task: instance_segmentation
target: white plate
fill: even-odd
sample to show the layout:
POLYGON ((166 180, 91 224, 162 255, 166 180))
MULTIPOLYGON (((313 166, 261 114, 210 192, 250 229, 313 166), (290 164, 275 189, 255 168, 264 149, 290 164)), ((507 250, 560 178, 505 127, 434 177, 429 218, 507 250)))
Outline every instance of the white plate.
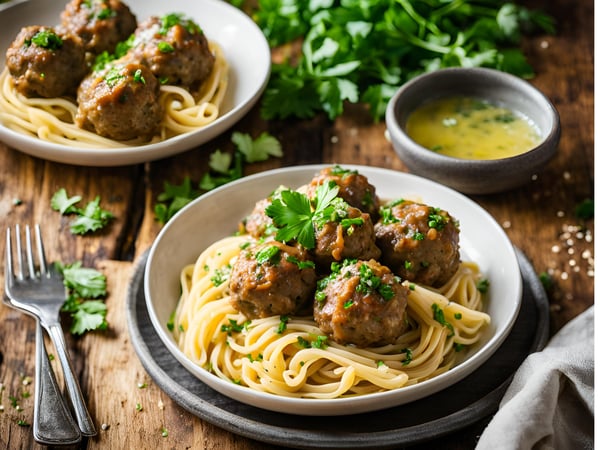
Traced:
POLYGON ((343 165, 349 169, 355 169, 369 178, 381 198, 400 198, 415 199, 446 210, 460 221, 461 234, 460 241, 462 259, 476 262, 490 283, 489 298, 485 309, 493 321, 481 342, 470 349, 464 361, 444 374, 418 384, 391 391, 333 400, 287 398, 255 391, 223 380, 196 365, 179 349, 166 325, 177 303, 180 292, 179 275, 184 265, 195 262, 200 252, 213 242, 235 231, 238 223, 253 207, 255 202, 266 197, 278 186, 297 187, 307 183, 323 165, 313 165, 274 170, 247 177, 210 192, 190 203, 166 224, 151 247, 146 267, 144 288, 149 315, 158 335, 172 354, 192 373, 205 383, 222 394, 248 404, 270 410, 305 415, 346 415, 382 409, 407 403, 440 391, 470 374, 491 356, 509 334, 520 308, 522 288, 521 276, 515 251, 504 231, 488 213, 468 198, 444 186, 417 176, 385 169, 361 166, 343 165))
MULTIPOLYGON (((34 156, 58 162, 89 166, 112 166, 134 164, 171 156, 201 145, 225 131, 244 116, 256 102, 266 86, 270 74, 271 58, 269 46, 262 32, 246 14, 226 2, 218 0, 125 0, 140 22, 151 15, 160 15, 173 12, 183 13, 192 18, 202 27, 208 38, 220 45, 230 66, 229 84, 220 116, 215 122, 199 130, 175 137, 159 143, 118 149, 84 149, 51 143, 15 132, 0 124, 0 139, 10 146, 34 156)), ((0 48, 4 53, 22 26, 33 24, 54 26, 60 22, 60 15, 68 0, 29 0, 17 3, 0 12, 0 48)), ((0 71, 5 67, 5 57, 0 59, 0 71)))

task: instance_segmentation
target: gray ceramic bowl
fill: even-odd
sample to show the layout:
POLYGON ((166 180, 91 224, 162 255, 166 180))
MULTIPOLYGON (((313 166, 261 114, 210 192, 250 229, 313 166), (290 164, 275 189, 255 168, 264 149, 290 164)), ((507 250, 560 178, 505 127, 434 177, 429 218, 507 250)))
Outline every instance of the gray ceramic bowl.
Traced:
POLYGON ((525 80, 497 70, 480 68, 451 68, 434 71, 415 78, 404 84, 388 103, 386 114, 386 124, 394 149, 411 172, 437 181, 467 194, 490 194, 508 190, 524 184, 540 171, 556 153, 560 135, 560 121, 557 111, 547 97, 525 80), (419 145, 408 136, 405 130, 408 117, 414 110, 425 102, 444 97, 459 95, 477 97, 522 113, 536 124, 543 138, 538 146, 520 155, 501 159, 489 160, 460 159, 439 154, 419 145))

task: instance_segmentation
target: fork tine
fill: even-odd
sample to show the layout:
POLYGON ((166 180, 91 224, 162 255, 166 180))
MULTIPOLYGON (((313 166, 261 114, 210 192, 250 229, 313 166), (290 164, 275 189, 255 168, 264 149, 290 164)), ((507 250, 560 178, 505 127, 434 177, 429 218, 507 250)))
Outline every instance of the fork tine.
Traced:
POLYGON ((26 225, 25 230, 26 248, 26 252, 27 264, 29 272, 29 278, 36 278, 36 272, 33 254, 32 246, 31 233, 29 225, 26 225))
POLYGON ((5 269, 6 273, 5 278, 5 286, 11 286, 13 282, 14 278, 13 266, 12 255, 12 251, 11 236, 10 227, 8 227, 6 231, 6 239, 5 262, 5 269))
POLYGON ((40 272, 43 276, 48 274, 48 269, 44 246, 43 244, 40 226, 38 222, 35 226, 35 232, 37 244, 37 248, 40 268, 40 272))
POLYGON ((16 275, 19 280, 23 280, 24 278, 23 263, 23 259, 21 241, 21 236, 20 227, 17 223, 15 226, 15 236, 16 246, 17 262, 18 268, 16 272, 16 275))

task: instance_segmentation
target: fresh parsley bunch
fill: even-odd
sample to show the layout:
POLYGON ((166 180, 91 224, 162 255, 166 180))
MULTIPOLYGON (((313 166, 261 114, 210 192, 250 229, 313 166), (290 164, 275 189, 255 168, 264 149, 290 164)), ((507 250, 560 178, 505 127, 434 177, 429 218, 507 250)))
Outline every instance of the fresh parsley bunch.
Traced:
POLYGON ((265 119, 294 117, 309 118, 323 110, 331 120, 342 114, 345 102, 369 104, 373 120, 379 121, 384 116, 387 103, 399 86, 419 74, 447 67, 490 67, 528 78, 535 74, 518 46, 523 33, 539 30, 554 33, 553 19, 542 13, 499 0, 260 0, 253 16, 273 48, 302 38, 301 53, 296 59, 273 65, 271 77, 262 101, 261 112, 265 119))

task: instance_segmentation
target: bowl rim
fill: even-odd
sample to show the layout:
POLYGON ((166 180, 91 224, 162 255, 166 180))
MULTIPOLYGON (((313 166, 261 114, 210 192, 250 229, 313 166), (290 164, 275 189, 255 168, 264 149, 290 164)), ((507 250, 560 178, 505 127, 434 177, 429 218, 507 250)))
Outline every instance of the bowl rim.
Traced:
MULTIPOLYGON (((491 68, 479 67, 452 67, 437 70, 416 76, 401 86, 394 94, 388 103, 385 116, 386 124, 389 133, 402 143, 402 153, 409 151, 414 155, 418 155, 426 161, 433 164, 438 163, 464 165, 497 167, 502 164, 512 165, 520 163, 527 163, 531 159, 535 159, 541 154, 547 154, 542 163, 546 162, 556 153, 561 133, 561 125, 560 116, 555 106, 545 94, 535 86, 524 79, 510 73, 491 68), (437 153, 419 144, 409 136, 397 118, 401 98, 424 83, 428 83, 433 79, 437 79, 451 77, 455 80, 455 84, 466 76, 473 76, 474 74, 488 77, 504 85, 516 85, 523 94, 531 98, 549 112, 550 122, 547 133, 542 136, 542 140, 534 147, 522 153, 508 157, 492 159, 479 159, 459 158, 437 153)), ((443 96, 424 96, 418 106, 434 98, 443 98, 443 96)), ((468 84, 462 84, 462 90, 468 91, 468 84)), ((535 117, 527 117, 532 121, 537 124, 535 117)), ((408 113, 414 111, 415 106, 408 113)))

